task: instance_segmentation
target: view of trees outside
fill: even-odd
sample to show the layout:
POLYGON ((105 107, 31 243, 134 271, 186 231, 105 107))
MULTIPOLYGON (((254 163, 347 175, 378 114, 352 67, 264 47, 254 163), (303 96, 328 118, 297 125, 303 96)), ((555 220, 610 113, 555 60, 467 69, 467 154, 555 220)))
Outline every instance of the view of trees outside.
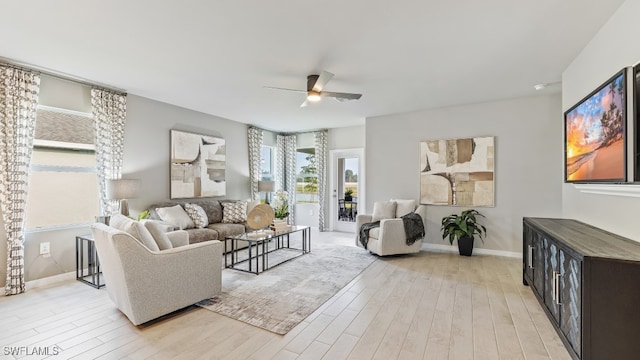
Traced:
POLYGON ((345 167, 344 176, 345 174, 344 181, 344 189, 345 191, 349 189, 353 190, 352 197, 358 197, 358 158, 345 158, 344 161, 344 169, 345 167))
POLYGON ((315 149, 311 148, 309 149, 298 149, 296 161, 297 171, 296 202, 301 203, 317 203, 318 185, 317 168, 315 154, 315 149))

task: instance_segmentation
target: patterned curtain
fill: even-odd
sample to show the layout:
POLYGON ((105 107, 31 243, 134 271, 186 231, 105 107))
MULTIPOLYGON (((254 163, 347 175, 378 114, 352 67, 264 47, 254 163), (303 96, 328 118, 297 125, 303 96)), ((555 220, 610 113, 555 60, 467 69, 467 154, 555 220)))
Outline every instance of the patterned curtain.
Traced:
POLYGON ((296 163, 297 141, 297 135, 293 134, 289 135, 277 135, 276 156, 277 163, 276 170, 276 190, 285 190, 288 194, 289 212, 288 223, 294 226, 295 222, 296 182, 297 184, 296 175, 296 163))
POLYGON ((325 212, 327 207, 326 201, 327 179, 327 163, 328 151, 327 149, 328 133, 327 129, 322 131, 318 131, 314 133, 315 137, 315 153, 317 169, 318 183, 319 221, 319 231, 325 231, 327 228, 325 221, 326 216, 325 212))
POLYGON ((249 163, 251 195, 252 200, 260 199, 260 195, 258 189, 258 181, 261 180, 261 151, 263 143, 263 130, 253 127, 249 127, 248 132, 249 159, 249 163))
POLYGON ((101 89, 92 89, 91 93, 92 101, 92 111, 94 119, 94 127, 98 178, 100 197, 101 215, 108 216, 117 212, 117 201, 107 199, 106 188, 106 183, 108 179, 120 179, 123 159, 125 122, 126 114, 126 94, 123 94, 101 89))
POLYGON ((40 75, 30 71, 3 66, 0 66, 0 201, 7 241, 7 269, 5 291, 6 295, 13 295, 25 292, 24 265, 24 230, 29 168, 31 160, 40 82, 40 75))

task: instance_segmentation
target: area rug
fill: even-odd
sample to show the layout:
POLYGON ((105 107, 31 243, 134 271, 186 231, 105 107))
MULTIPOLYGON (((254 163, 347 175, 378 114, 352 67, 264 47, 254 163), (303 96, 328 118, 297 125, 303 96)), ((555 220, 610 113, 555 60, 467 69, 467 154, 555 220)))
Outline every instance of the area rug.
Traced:
POLYGON ((259 327, 278 334, 284 335, 313 312, 345 286, 373 262, 375 257, 362 248, 346 246, 333 246, 312 249, 312 252, 270 269, 258 275, 250 274, 230 269, 223 270, 223 287, 221 296, 197 303, 201 307, 240 321, 259 327))

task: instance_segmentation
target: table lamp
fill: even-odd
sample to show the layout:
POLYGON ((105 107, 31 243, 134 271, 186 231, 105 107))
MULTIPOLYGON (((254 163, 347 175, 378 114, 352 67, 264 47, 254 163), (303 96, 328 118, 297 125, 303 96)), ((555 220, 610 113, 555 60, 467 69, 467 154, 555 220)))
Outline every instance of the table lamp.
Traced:
POLYGON ((274 191, 275 187, 275 182, 273 181, 258 181, 258 191, 261 192, 265 192, 265 204, 269 204, 269 194, 274 191))
POLYGON ((129 216, 128 199, 137 197, 138 185, 138 179, 111 179, 107 181, 107 198, 114 200, 119 200, 119 209, 121 214, 125 216, 129 216))

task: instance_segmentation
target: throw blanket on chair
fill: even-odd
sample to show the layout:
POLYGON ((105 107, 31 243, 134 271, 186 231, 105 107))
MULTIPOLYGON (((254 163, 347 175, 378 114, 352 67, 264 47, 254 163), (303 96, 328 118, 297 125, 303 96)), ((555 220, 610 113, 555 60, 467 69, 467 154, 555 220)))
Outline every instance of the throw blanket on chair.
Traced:
POLYGON ((375 221, 377 222, 365 223, 363 224, 360 229, 359 238, 360 243, 363 245, 364 249, 367 249, 368 240, 369 236, 369 231, 374 228, 380 227, 380 221, 375 221))
POLYGON ((419 239, 423 238, 425 235, 424 225, 422 219, 420 215, 413 212, 400 217, 402 218, 405 231, 406 239, 406 244, 411 245, 415 243, 419 239))
MULTIPOLYGON (((421 216, 415 213, 414 211, 401 217, 402 218, 406 237, 406 244, 410 246, 425 235, 424 225, 421 216)), ((364 223, 359 230, 359 241, 366 250, 369 236, 369 231, 374 228, 380 227, 380 221, 375 221, 377 222, 364 223)))

